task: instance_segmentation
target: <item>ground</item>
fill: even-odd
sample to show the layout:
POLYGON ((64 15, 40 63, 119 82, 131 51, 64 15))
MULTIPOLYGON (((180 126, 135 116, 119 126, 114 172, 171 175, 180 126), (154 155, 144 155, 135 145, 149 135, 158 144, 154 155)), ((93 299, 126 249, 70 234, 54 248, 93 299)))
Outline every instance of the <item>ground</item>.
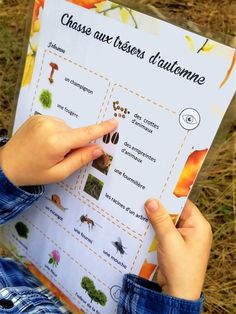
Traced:
MULTIPOLYGON (((213 247, 207 273, 204 290, 206 297, 204 312, 213 314, 236 313, 236 262, 235 255, 236 249, 234 212, 235 214, 236 168, 236 101, 234 100, 225 118, 224 123, 217 135, 213 146, 194 188, 190 198, 195 202, 212 225, 214 237, 213 247)), ((167 18, 175 23, 189 27, 197 32, 203 31, 207 36, 227 40, 228 44, 236 43, 235 37, 236 33, 236 2, 232 0, 204 0, 200 1, 194 0, 168 0, 152 1, 142 0, 130 1, 121 1, 129 6, 133 3, 135 7, 140 4, 142 10, 147 11, 162 18, 167 18)), ((26 0, 0 0, 0 135, 6 135, 12 124, 12 116, 15 106, 15 99, 18 74, 21 66, 21 60, 25 29, 27 8, 30 1, 26 0)))

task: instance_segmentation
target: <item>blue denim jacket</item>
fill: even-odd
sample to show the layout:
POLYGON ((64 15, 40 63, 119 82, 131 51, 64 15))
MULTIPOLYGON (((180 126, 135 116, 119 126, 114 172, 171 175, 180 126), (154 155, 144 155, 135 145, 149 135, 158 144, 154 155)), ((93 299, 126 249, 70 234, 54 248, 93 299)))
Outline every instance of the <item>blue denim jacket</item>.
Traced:
MULTIPOLYGON (((69 313, 56 298, 31 275, 24 267, 12 260, 8 259, 0 259, 0 314, 5 313, 30 313, 35 314, 42 313, 69 313)), ((203 302, 203 294, 198 301, 189 301, 176 298, 167 295, 161 292, 160 287, 156 284, 140 278, 134 275, 128 274, 124 276, 123 285, 117 310, 117 314, 185 314, 189 313, 193 314, 197 314, 201 313, 203 302)), ((0 224, 5 223, 20 213, 27 208, 43 194, 43 187, 35 187, 19 188, 13 185, 6 177, 0 168, 0 224)))

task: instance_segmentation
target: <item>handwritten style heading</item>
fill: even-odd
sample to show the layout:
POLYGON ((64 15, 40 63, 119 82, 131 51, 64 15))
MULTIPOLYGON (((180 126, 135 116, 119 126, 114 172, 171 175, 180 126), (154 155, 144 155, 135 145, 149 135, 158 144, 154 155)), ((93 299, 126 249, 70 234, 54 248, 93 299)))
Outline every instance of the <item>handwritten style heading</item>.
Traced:
POLYGON ((168 61, 163 58, 160 51, 156 53, 149 57, 146 56, 147 52, 140 48, 135 46, 129 41, 123 41, 120 35, 114 37, 109 35, 101 32, 97 30, 93 31, 91 27, 82 24, 75 20, 73 16, 67 13, 64 13, 61 18, 61 24, 77 32, 86 36, 90 36, 99 41, 105 44, 111 45, 115 48, 120 50, 125 53, 129 54, 141 60, 148 59, 149 64, 161 69, 199 85, 204 85, 206 82, 206 78, 197 73, 194 72, 181 66, 177 60, 173 61, 168 61))

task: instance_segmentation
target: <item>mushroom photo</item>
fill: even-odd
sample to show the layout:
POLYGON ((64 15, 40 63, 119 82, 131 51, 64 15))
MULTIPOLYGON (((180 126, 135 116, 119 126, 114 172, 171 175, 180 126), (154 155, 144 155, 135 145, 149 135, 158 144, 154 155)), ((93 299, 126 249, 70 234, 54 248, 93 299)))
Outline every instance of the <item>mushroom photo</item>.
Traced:
POLYGON ((50 83, 52 84, 54 81, 53 77, 54 73, 55 70, 59 70, 59 68, 57 64, 52 62, 48 65, 50 65, 51 69, 49 80, 50 83))

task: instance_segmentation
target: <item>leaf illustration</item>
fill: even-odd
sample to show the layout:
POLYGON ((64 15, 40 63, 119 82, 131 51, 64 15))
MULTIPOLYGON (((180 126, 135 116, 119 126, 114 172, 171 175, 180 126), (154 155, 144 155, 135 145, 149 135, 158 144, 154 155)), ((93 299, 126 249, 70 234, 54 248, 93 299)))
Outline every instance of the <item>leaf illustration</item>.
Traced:
POLYGON ((112 2, 111 7, 113 9, 117 8, 117 4, 112 2))
POLYGON ((210 52, 212 49, 213 51, 214 45, 209 43, 205 45, 201 50, 201 51, 206 52, 210 52))
POLYGON ((128 10, 126 8, 122 7, 121 7, 120 11, 120 15, 123 23, 128 23, 128 22, 130 18, 130 14, 128 10))
MULTIPOLYGON (((39 15, 40 11, 44 6, 44 4, 45 0, 35 0, 33 12, 32 22, 31 29, 31 34, 32 36, 35 31, 34 28, 35 30, 35 22, 37 25, 36 21, 39 19, 39 15)), ((36 28, 37 30, 37 26, 36 24, 36 28)))
POLYGON ((185 37, 189 45, 189 48, 191 51, 195 51, 195 45, 193 39, 188 35, 185 36, 185 37))
POLYGON ((103 2, 105 1, 103 0, 69 0, 67 1, 81 6, 89 9, 94 8, 95 8, 98 3, 103 2))
POLYGON ((197 52, 198 53, 205 52, 209 52, 213 49, 215 45, 210 43, 209 44, 209 39, 206 39, 204 43, 201 47, 197 52))
POLYGON ((35 61, 35 52, 34 52, 27 55, 26 60, 24 72, 21 86, 24 87, 30 84, 32 78, 33 72, 35 61))
POLYGON ((153 240, 148 250, 148 253, 155 252, 157 251, 158 245, 158 240, 156 236, 153 238, 153 240))
POLYGON ((40 102, 45 109, 50 109, 52 105, 52 96, 51 92, 47 89, 43 89, 40 94, 39 99, 40 102))
POLYGON ((101 3, 97 3, 95 4, 96 8, 96 12, 105 16, 110 16, 114 17, 115 16, 115 19, 121 20, 119 19, 121 18, 122 23, 126 24, 130 22, 132 22, 129 24, 134 24, 134 28, 138 28, 138 25, 133 11, 121 5, 115 3, 111 3, 107 1, 102 1, 101 3), (113 13, 113 15, 110 14, 113 13))
POLYGON ((149 263, 147 259, 146 258, 143 264, 139 273, 139 275, 141 278, 145 278, 145 279, 149 280, 152 274, 157 266, 156 264, 149 263))
POLYGON ((102 1, 100 2, 99 2, 95 4, 96 10, 97 13, 104 14, 109 13, 111 11, 115 10, 120 7, 118 4, 112 3, 108 1, 102 1))
POLYGON ((96 12, 98 13, 106 9, 106 7, 104 3, 105 2, 100 2, 102 3, 97 3, 96 6, 96 12))
POLYGON ((39 32, 40 30, 40 20, 38 19, 34 22, 33 31, 35 32, 39 32))
POLYGON ((189 193, 200 169, 208 151, 208 149, 204 149, 202 150, 196 150, 191 153, 188 158, 182 171, 175 188, 173 192, 174 195, 178 198, 184 197, 188 196, 189 193))

